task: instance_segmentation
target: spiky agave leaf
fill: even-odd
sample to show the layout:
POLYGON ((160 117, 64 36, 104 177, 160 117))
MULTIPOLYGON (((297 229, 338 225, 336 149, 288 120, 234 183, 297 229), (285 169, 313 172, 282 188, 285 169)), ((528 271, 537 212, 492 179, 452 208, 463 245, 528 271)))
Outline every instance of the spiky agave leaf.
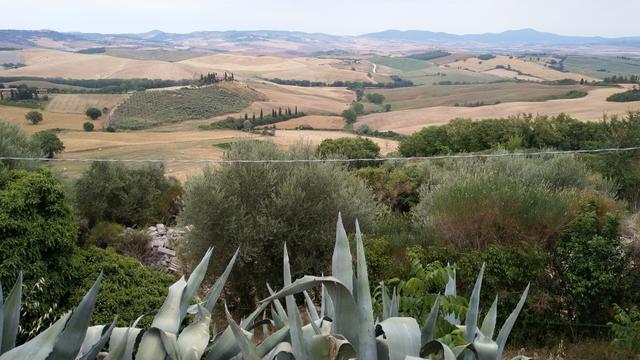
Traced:
MULTIPOLYGON (((479 305, 481 289, 485 265, 483 264, 476 280, 469 302, 469 307, 467 313, 465 324, 466 329, 465 334, 465 338, 470 344, 474 341, 477 331, 477 321, 479 309, 479 305)), ((469 359, 468 355, 464 358, 469 359)))
MULTIPOLYGON (((293 295, 289 295, 285 297, 287 309, 287 315, 289 319, 289 324, 291 339, 291 344, 293 349, 293 353, 296 359, 303 360, 307 360, 307 351, 305 348, 304 338, 302 332, 302 321, 293 295)), ((288 286, 292 283, 288 251, 285 243, 283 253, 283 271, 284 287, 288 286)))
POLYGON ((358 221, 356 219, 356 246, 357 274, 355 286, 357 294, 357 303, 359 318, 359 323, 352 325, 359 327, 358 344, 358 355, 360 359, 367 360, 377 360, 376 338, 374 330, 374 326, 373 309, 369 283, 365 252, 361 233, 358 221))
POLYGON ((263 340, 256 348, 256 352, 260 358, 264 357, 269 353, 281 343, 286 340, 289 336, 289 327, 285 326, 272 334, 263 340))
POLYGON ((379 340, 385 342, 389 349, 389 360, 401 360, 408 356, 419 356, 421 347, 421 333, 419 325, 415 319, 406 317, 402 318, 397 317, 390 318, 376 325, 376 335, 379 340))
POLYGON ((498 358, 501 358, 503 353, 506 342, 511 331, 519 314, 523 307, 529 292, 530 284, 529 284, 524 291, 516 307, 506 320, 501 329, 496 340, 498 347, 498 358))
POLYGON ((74 358, 78 355, 90 323, 90 319, 94 308, 101 282, 104 274, 100 273, 97 279, 93 285, 83 298, 78 306, 73 312, 62 333, 60 336, 60 340, 56 342, 52 352, 49 356, 47 360, 65 360, 74 358))
POLYGON ((314 335, 311 341, 311 351, 313 355, 313 359, 342 360, 354 359, 354 358, 358 357, 354 348, 345 338, 338 335, 314 335))
POLYGON ((198 360, 202 358, 210 338, 210 333, 211 313, 203 306, 199 303, 198 308, 198 314, 195 320, 180 333, 177 339, 177 352, 179 355, 181 360, 198 360))
POLYGON ((204 304, 205 308, 211 313, 213 312, 213 309, 219 299, 220 295, 237 259, 240 249, 238 248, 232 258, 229 262, 225 270, 216 281, 213 286, 210 290, 205 297, 204 304))
POLYGON ((110 326, 105 329, 105 326, 99 326, 99 332, 94 333, 90 335, 91 328, 89 328, 82 347, 81 348, 79 360, 94 360, 107 343, 112 333, 115 328, 117 321, 117 316, 110 326))
POLYGON ((420 356, 424 358, 428 357, 431 354, 442 352, 443 354, 443 360, 456 360, 458 355, 447 345, 437 340, 434 340, 429 342, 423 346, 420 352, 420 356))
POLYGON ((494 334, 497 316, 497 308, 498 298, 497 295, 490 309, 486 315, 483 321, 482 325, 480 329, 483 335, 491 339, 492 339, 494 334))
POLYGON ((250 340, 244 333, 244 332, 233 319, 230 314, 225 303, 225 311, 226 317, 232 332, 239 347, 241 351, 242 356, 244 360, 259 360, 260 358, 256 352, 256 348, 250 340))
POLYGON ((311 321, 315 321, 319 320, 319 315, 318 315, 316 307, 307 291, 302 292, 304 295, 306 304, 308 311, 309 316, 311 321))
POLYGON ((184 319, 193 299, 197 293, 206 274, 213 249, 209 248, 199 263, 189 276, 181 297, 180 304, 180 323, 184 319))
POLYGON ((2 341, 0 348, 0 355, 14 348, 15 346, 19 325, 21 304, 23 275, 21 271, 12 289, 4 302, 3 311, 2 341))
POLYGON ((439 293, 431 309, 426 321, 421 333, 421 345, 424 345, 432 340, 434 336, 436 328, 437 319, 439 314, 440 300, 440 296, 439 293))
POLYGON ((70 312, 65 315, 44 331, 28 342, 12 349, 0 356, 0 360, 45 360, 52 351, 70 316, 70 312))

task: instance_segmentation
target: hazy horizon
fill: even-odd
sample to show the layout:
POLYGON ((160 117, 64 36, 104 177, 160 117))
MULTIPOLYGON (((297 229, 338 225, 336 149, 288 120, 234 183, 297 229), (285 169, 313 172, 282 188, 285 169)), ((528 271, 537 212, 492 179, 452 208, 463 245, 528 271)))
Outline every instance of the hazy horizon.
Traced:
POLYGON ((459 34, 499 33, 504 31, 531 28, 539 31, 575 36, 627 37, 640 35, 640 31, 632 32, 631 26, 640 10, 640 2, 633 0, 614 0, 603 6, 600 0, 566 0, 561 2, 548 0, 514 2, 509 0, 495 0, 475 1, 451 0, 444 6, 433 0, 398 0, 393 2, 381 0, 353 0, 349 2, 334 0, 317 1, 299 0, 281 0, 276 3, 253 0, 218 1, 214 3, 206 0, 183 0, 179 2, 166 0, 147 1, 143 0, 98 0, 94 1, 60 0, 56 2, 37 0, 28 2, 10 2, 3 4, 2 29, 38 30, 47 29, 64 32, 142 33, 154 30, 176 33, 187 33, 195 31, 267 30, 297 31, 343 35, 358 35, 392 29, 403 30, 421 30, 459 34))

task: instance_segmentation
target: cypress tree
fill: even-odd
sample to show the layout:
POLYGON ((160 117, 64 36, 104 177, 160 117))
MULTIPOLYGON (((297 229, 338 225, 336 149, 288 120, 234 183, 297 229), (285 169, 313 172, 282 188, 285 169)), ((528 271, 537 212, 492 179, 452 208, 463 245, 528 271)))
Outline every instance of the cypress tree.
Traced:
POLYGON ((263 111, 261 107, 260 112, 260 120, 263 120, 263 111))

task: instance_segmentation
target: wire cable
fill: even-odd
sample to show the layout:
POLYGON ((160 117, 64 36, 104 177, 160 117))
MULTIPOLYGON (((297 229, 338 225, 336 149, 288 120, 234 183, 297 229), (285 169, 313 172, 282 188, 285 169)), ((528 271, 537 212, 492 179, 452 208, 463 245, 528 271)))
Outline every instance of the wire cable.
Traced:
POLYGON ((638 147, 571 150, 559 150, 528 152, 512 152, 485 154, 471 154, 441 155, 417 157, 360 158, 356 159, 268 159, 252 160, 234 159, 230 160, 220 159, 123 159, 101 158, 54 158, 32 157, 22 157, 0 156, 0 160, 31 161, 58 162, 112 162, 135 163, 170 163, 235 164, 288 163, 342 163, 365 162, 411 161, 426 161, 435 160, 458 159, 486 158, 509 157, 522 157, 556 155, 589 154, 616 153, 640 151, 640 146, 638 147))

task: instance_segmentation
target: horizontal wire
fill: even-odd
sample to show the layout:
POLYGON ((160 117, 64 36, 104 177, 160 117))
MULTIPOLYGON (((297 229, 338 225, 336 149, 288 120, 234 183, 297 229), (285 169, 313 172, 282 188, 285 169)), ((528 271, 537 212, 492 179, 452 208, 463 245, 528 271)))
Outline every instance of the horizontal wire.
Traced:
POLYGON ((81 158, 54 158, 32 157, 22 157, 0 156, 0 160, 33 161, 60 162, 113 162, 136 163, 206 163, 211 164, 276 163, 342 163, 365 162, 409 161, 421 161, 451 159, 459 159, 482 158, 533 156, 558 155, 612 153, 640 151, 640 146, 638 147, 614 148, 575 150, 561 150, 530 152, 513 152, 486 154, 472 154, 442 155, 418 157, 399 157, 377 158, 339 159, 273 159, 251 160, 197 159, 139 159, 81 158))

